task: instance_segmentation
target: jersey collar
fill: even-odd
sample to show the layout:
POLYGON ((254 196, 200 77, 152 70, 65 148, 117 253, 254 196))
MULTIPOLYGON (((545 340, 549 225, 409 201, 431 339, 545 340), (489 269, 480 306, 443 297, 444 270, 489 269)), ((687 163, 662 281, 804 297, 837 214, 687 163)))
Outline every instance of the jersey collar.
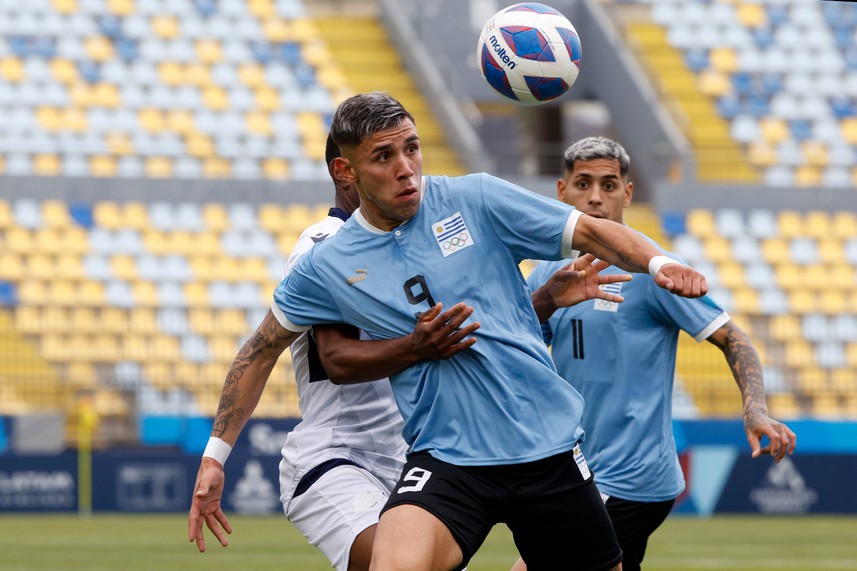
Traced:
POLYGON ((337 218, 343 221, 343 222, 347 221, 350 215, 344 210, 337 207, 333 207, 329 209, 328 216, 337 218))

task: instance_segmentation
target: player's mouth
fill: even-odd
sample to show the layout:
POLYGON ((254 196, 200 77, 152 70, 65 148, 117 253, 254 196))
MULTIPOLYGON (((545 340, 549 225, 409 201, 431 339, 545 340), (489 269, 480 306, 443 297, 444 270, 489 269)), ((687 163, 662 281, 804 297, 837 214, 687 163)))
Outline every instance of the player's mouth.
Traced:
POLYGON ((399 193, 396 198, 403 200, 408 200, 412 198, 418 194, 418 190, 416 186, 409 186, 399 193))
POLYGON ((589 211, 591 212, 586 212, 587 215, 596 218, 605 218, 604 214, 600 212, 596 211, 589 211))

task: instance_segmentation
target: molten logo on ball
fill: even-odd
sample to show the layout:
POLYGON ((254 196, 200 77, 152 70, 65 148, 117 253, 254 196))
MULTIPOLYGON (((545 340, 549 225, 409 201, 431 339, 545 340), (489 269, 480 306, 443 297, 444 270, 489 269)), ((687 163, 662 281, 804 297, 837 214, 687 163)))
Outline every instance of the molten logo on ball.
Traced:
POLYGON ((480 35, 477 52, 481 74, 492 88, 501 94, 523 104, 534 105, 555 99, 567 91, 577 78, 581 59, 581 45, 575 29, 568 19, 551 7, 536 3, 524 3, 511 6, 500 11, 487 22, 480 35))

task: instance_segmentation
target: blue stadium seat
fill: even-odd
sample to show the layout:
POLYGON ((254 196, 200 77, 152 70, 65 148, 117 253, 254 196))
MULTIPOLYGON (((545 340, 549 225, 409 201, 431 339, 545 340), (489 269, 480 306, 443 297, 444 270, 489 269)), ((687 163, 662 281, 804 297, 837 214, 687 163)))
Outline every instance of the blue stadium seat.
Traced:
POLYGON ((13 307, 18 305, 17 289, 15 284, 7 281, 0 281, 0 306, 7 307, 13 307))

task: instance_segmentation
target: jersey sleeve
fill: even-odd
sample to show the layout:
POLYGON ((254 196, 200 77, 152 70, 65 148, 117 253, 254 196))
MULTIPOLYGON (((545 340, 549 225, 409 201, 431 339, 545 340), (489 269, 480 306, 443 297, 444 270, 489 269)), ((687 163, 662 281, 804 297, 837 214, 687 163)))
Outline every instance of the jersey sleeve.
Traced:
POLYGON ((570 206, 555 199, 548 198, 491 175, 483 174, 481 180, 482 200, 490 223, 494 231, 503 242, 507 244, 518 259, 535 259, 556 260, 569 256, 571 249, 571 240, 575 224, 580 213, 570 206))
MULTIPOLYGON (((656 317, 664 321, 673 323, 691 336, 698 342, 703 341, 732 318, 714 299, 707 295, 699 298, 690 299, 676 295, 657 285, 653 279, 649 278, 649 295, 652 302, 650 306, 656 317)), ((666 253, 678 261, 684 262, 677 256, 666 253)))
POLYGON ((272 312, 282 326, 290 331, 297 332, 305 331, 315 324, 326 323, 342 323, 344 319, 333 297, 329 295, 329 288, 325 286, 324 281, 312 263, 315 256, 315 247, 309 252, 301 257, 294 266, 290 268, 288 274, 274 291, 274 300, 271 307, 272 312))

